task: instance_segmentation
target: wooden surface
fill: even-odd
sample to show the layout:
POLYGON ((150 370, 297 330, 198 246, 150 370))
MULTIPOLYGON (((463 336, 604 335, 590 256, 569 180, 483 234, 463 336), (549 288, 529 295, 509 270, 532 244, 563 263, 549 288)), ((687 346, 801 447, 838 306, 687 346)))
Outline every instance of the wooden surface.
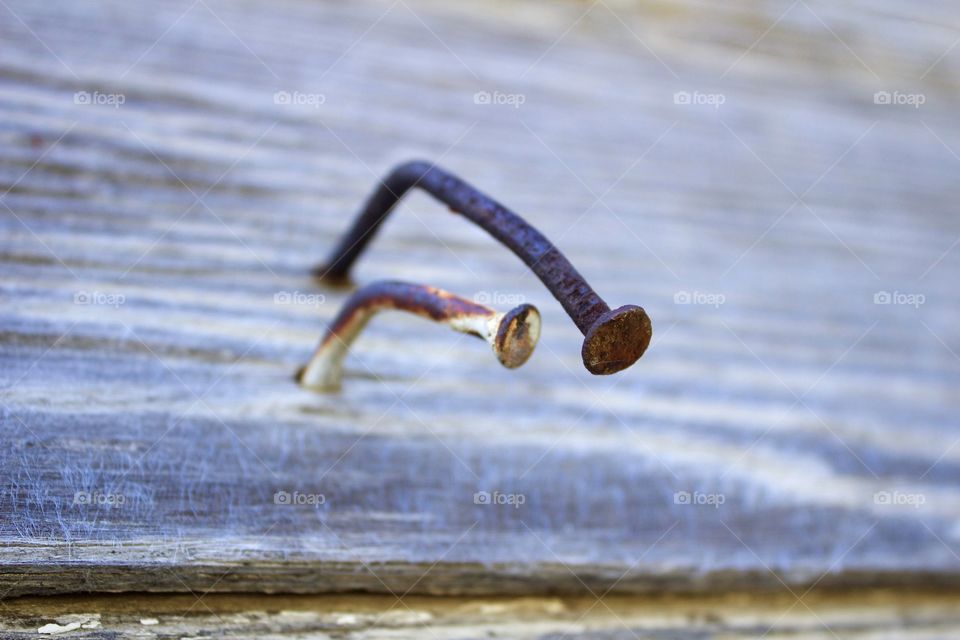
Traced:
POLYGON ((960 576, 958 240, 958 27, 951 3, 670 3, 377 3, 168 1, 75 3, 4 0, 0 9, 0 262, 4 273, 0 314, 0 593, 8 596, 82 591, 353 591, 470 594, 804 588, 814 585, 956 585, 960 576), (617 377, 593 378, 579 365, 580 334, 537 280, 492 240, 418 193, 391 220, 356 273, 359 282, 388 278, 427 283, 506 308, 520 298, 539 306, 545 326, 538 352, 521 370, 501 370, 484 344, 399 315, 376 319, 355 346, 341 394, 318 396, 291 382, 346 293, 319 287, 308 275, 383 172, 411 156, 438 160, 521 213, 558 244, 611 304, 641 303, 654 321, 654 343, 639 364, 617 377), (874 104, 877 90, 925 96, 922 106, 874 104), (523 496, 521 506, 474 504, 481 491, 523 496), (274 504, 279 491, 324 496, 320 505, 274 504), (884 290, 924 304, 874 304, 884 290), (515 104, 476 104, 484 90, 515 104), (676 104, 677 91, 716 104, 676 104), (82 495, 124 504, 77 504, 82 495), (677 493, 714 504, 683 505, 677 493))
POLYGON ((111 640, 118 637, 157 638, 230 638, 273 637, 313 639, 428 638, 435 640, 459 638, 578 638, 594 640, 678 640, 782 638, 818 640, 896 638, 941 639, 956 637, 960 624, 955 593, 918 593, 907 596, 881 590, 850 594, 808 594, 801 602, 789 594, 760 597, 736 594, 695 597, 671 596, 649 597, 608 596, 601 601, 588 597, 469 598, 408 596, 399 601, 391 596, 352 595, 348 596, 179 595, 68 596, 18 599, 0 610, 0 632, 6 638, 81 637, 93 640, 111 640))

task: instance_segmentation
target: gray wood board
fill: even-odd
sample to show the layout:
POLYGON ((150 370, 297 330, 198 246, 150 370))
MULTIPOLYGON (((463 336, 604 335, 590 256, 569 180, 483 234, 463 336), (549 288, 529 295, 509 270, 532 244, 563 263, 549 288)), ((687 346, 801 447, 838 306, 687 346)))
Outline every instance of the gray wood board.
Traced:
POLYGON ((0 592, 9 595, 97 590, 370 591, 494 594, 555 591, 765 589, 811 585, 956 584, 960 575, 957 277, 958 64, 949 4, 680 4, 498 4, 266 2, 35 3, 11 0, 0 11, 0 175, 2 240, 0 518, 0 592), (502 370, 482 343, 398 314, 375 319, 352 352, 342 393, 323 395, 299 389, 291 379, 346 296, 308 277, 382 173, 412 156, 436 159, 517 210, 553 238, 611 304, 640 303, 654 320, 654 343, 636 367, 611 378, 592 378, 579 363, 580 335, 539 282, 506 250, 420 193, 398 210, 355 273, 360 284, 384 277, 431 284, 505 308, 522 299, 540 306, 545 331, 536 355, 519 371, 502 370), (874 104, 877 90, 924 97, 922 106, 874 104), (522 506, 475 504, 475 493, 522 496, 522 506), (275 504, 277 492, 323 497, 323 504, 275 504))

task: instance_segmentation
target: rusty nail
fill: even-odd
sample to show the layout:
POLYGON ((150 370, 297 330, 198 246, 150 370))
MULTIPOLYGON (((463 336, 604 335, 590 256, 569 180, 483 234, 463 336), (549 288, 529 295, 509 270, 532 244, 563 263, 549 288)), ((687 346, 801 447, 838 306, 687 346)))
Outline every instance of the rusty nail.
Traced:
POLYGON ((421 188, 485 230, 521 258, 549 289, 585 337, 581 351, 583 362, 587 370, 596 375, 612 374, 628 367, 641 357, 649 344, 652 333, 651 321, 641 306, 625 305, 611 310, 560 251, 543 235, 519 216, 456 176, 428 162, 412 161, 396 167, 369 197, 362 212, 332 253, 328 262, 313 272, 320 278, 336 283, 347 282, 350 269, 394 206, 403 195, 415 186, 421 188))
POLYGON ((518 368, 530 357, 540 335, 540 318, 538 310, 531 304, 522 304, 509 311, 502 313, 442 290, 423 285, 391 281, 379 281, 363 287, 352 294, 331 324, 310 360, 298 373, 298 380, 303 386, 324 390, 339 388, 342 375, 342 364, 351 344, 368 321, 379 311, 392 309, 406 311, 444 324, 457 331, 482 338, 490 344, 499 361, 507 368, 518 368))

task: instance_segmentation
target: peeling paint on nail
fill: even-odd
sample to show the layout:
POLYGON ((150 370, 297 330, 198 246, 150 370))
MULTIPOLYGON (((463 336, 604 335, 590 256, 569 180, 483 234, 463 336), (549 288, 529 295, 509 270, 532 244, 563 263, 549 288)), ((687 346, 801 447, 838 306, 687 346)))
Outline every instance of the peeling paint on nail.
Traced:
POLYGON ((540 314, 534 306, 524 303, 504 314, 451 293, 430 286, 390 281, 380 281, 359 289, 347 301, 329 327, 311 359, 296 377, 303 386, 319 390, 333 390, 339 388, 342 377, 342 366, 350 346, 370 319, 381 310, 402 310, 446 325, 456 331, 478 337, 489 343, 498 360, 507 368, 520 367, 532 354, 540 335, 540 314))

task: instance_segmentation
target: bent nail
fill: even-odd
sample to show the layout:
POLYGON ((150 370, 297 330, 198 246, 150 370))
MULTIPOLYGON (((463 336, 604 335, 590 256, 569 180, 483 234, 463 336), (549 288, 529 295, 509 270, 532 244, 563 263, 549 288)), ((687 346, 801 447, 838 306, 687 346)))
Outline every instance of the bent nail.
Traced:
POLYGON ((581 350, 584 367, 593 374, 611 374, 628 367, 641 357, 649 344, 652 334, 651 320, 640 306, 626 305, 612 310, 557 248, 543 235, 518 215, 456 176, 428 162, 414 161, 399 165, 386 177, 368 199, 363 210, 331 255, 327 263, 313 272, 318 276, 333 283, 346 281, 351 268, 389 213, 404 194, 415 186, 421 188, 485 230, 521 258, 549 289, 585 337, 581 350))
POLYGON ((530 357, 540 335, 540 315, 535 306, 522 304, 507 312, 501 313, 448 292, 428 286, 392 281, 379 281, 363 287, 352 294, 331 324, 309 362, 298 372, 298 380, 303 386, 324 390, 335 389, 340 386, 343 362, 352 343, 369 320, 381 310, 399 310, 409 312, 446 325, 456 331, 480 337, 490 344, 498 360, 507 368, 518 368, 530 357))

